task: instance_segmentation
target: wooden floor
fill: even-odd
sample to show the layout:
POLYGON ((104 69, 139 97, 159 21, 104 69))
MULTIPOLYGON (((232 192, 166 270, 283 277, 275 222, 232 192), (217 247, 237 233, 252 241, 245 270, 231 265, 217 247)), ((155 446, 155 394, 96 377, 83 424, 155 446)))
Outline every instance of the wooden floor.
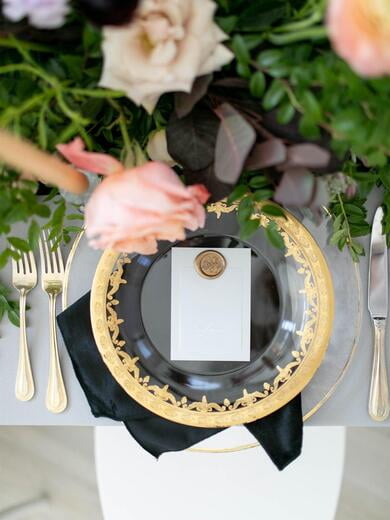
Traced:
MULTIPOLYGON (((0 432, 0 520, 102 520, 96 483, 93 453, 93 433, 91 428, 58 427, 1 427, 0 432)), ((335 520, 390 520, 390 428, 357 428, 348 430, 345 470, 338 511, 335 520)))

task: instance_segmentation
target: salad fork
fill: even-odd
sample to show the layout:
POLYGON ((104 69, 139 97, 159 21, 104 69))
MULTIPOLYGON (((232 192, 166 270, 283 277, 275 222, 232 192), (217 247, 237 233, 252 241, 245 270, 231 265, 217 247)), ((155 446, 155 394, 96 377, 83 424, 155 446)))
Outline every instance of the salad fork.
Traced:
POLYGON ((46 395, 46 406, 48 410, 54 413, 60 413, 65 410, 67 403, 67 397, 61 369, 58 351, 56 324, 56 298, 63 291, 64 275, 64 266, 61 252, 59 246, 54 252, 52 243, 47 237, 45 231, 42 231, 39 242, 39 246, 41 261, 41 280, 43 290, 48 294, 49 300, 50 342, 50 355, 48 385, 46 395))
POLYGON ((19 350, 19 355, 15 386, 15 394, 17 398, 22 401, 28 401, 33 397, 35 390, 28 349, 26 329, 26 300, 27 294, 37 285, 37 270, 34 256, 32 252, 26 253, 18 251, 20 255, 20 259, 16 260, 12 258, 12 281, 13 285, 19 292, 20 331, 19 350))

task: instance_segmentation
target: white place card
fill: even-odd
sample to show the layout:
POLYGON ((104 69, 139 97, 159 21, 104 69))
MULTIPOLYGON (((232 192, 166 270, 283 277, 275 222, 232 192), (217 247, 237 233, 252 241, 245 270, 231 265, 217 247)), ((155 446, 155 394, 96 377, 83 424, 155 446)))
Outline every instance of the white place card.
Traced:
POLYGON ((195 257, 207 249, 201 248, 174 248, 172 250, 171 313, 171 360, 216 361, 250 361, 250 316, 251 294, 251 250, 247 248, 212 248, 222 254, 226 261, 226 269, 219 278, 205 279, 195 269, 195 257))

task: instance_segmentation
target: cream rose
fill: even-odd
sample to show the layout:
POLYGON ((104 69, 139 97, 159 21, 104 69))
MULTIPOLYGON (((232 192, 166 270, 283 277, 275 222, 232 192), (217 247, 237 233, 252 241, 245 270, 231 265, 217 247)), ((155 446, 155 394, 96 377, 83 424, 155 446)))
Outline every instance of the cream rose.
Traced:
POLYGON ((151 160, 154 161, 162 162, 166 164, 171 167, 177 164, 175 160, 170 156, 168 151, 167 144, 166 131, 163 129, 152 134, 149 139, 146 150, 151 160))
POLYGON ((104 65, 100 85, 105 87, 122 90, 138 105, 142 105, 151 113, 162 93, 174 91, 190 92, 196 77, 211 73, 231 61, 233 54, 221 43, 227 37, 214 22, 213 18, 216 6, 212 0, 142 0, 133 21, 125 27, 105 27, 103 45, 104 65))

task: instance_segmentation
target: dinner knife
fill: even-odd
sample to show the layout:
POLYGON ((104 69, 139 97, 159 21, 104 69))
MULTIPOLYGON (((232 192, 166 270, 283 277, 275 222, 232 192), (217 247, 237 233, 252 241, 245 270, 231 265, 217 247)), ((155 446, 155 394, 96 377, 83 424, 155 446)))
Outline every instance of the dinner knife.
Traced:
POLYGON ((374 327, 374 352, 369 402, 369 413, 372 418, 377 421, 383 421, 388 417, 390 408, 389 403, 389 396, 385 355, 385 338, 386 322, 388 311, 388 259, 386 237, 382 229, 383 209, 380 205, 376 210, 373 221, 371 238, 369 270, 368 293, 368 306, 374 327))

